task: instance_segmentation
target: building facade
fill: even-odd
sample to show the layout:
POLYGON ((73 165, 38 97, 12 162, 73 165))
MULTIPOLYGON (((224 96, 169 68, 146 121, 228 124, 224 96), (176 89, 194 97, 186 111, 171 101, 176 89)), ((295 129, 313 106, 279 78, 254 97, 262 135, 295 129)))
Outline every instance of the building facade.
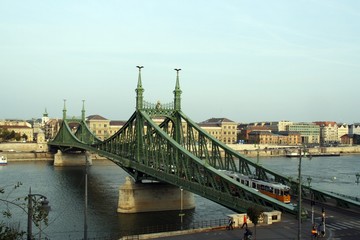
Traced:
POLYGON ((301 143, 306 144, 320 144, 320 127, 317 125, 313 123, 307 123, 301 122, 303 123, 293 123, 292 125, 288 125, 286 128, 287 132, 296 132, 300 133, 301 139, 301 143))
POLYGON ((349 125, 349 134, 356 134, 360 135, 360 123, 356 123, 349 125))
POLYGON ((199 124, 200 127, 209 133, 217 139, 221 141, 226 144, 230 144, 238 142, 237 141, 237 125, 238 124, 233 121, 226 118, 212 118, 207 120, 200 123, 199 124))
POLYGON ((266 132, 271 132, 271 130, 265 126, 259 125, 261 126, 251 125, 249 126, 244 127, 238 131, 238 140, 242 140, 240 141, 244 143, 250 143, 248 142, 255 140, 250 138, 249 134, 254 131, 261 132, 259 131, 266 132))
POLYGON ((313 122, 320 127, 320 144, 323 145, 328 144, 335 143, 339 142, 338 133, 338 126, 336 122, 328 121, 322 121, 318 122, 313 122))
POLYGON ((341 142, 341 137, 348 134, 349 132, 349 128, 348 124, 346 124, 340 123, 342 124, 338 124, 338 141, 341 142))
POLYGON ((254 144, 258 144, 279 145, 288 145, 286 146, 300 145, 301 143, 301 137, 300 133, 296 132, 290 132, 282 131, 284 132, 273 133, 269 131, 252 131, 249 135, 249 139, 248 143, 254 144))
POLYGON ((91 131, 96 135, 99 139, 104 140, 111 136, 109 131, 110 127, 110 120, 107 119, 99 115, 91 115, 86 118, 86 122, 91 131))
POLYGON ((17 120, 4 120, 0 121, 0 127, 1 129, 5 129, 10 132, 14 131, 15 133, 20 135, 22 141, 34 141, 34 132, 32 127, 31 124, 25 121, 17 120), (25 137, 26 135, 26 139, 25 137))

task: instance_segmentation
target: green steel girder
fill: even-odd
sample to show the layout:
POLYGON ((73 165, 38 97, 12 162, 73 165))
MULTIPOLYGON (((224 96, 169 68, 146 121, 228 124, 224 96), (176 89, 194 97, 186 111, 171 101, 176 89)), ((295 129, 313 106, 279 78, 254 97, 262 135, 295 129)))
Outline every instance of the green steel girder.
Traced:
POLYGON ((78 119, 72 119, 68 120, 64 119, 62 123, 58 133, 53 140, 49 141, 48 145, 51 147, 55 147, 59 149, 64 152, 71 151, 78 151, 83 149, 75 147, 80 143, 91 144, 102 142, 96 137, 89 129, 85 121, 78 119), (78 125, 75 133, 73 133, 69 126, 69 123, 77 123, 78 125))
MULTIPOLYGON (((282 203, 240 183, 218 170, 228 170, 247 175, 255 175, 262 180, 274 180, 294 187, 298 184, 285 176, 277 173, 258 164, 240 154, 215 138, 196 124, 181 111, 181 104, 180 97, 181 93, 178 76, 180 69, 175 69, 177 73, 177 79, 174 94, 174 102, 166 104, 157 103, 153 104, 144 101, 141 74, 142 66, 137 66, 139 70, 136 101, 136 111, 119 131, 108 139, 101 141, 94 136, 86 125, 84 106, 82 113, 82 120, 77 121, 79 125, 77 131, 73 134, 67 123, 65 101, 64 105, 63 116, 64 121, 58 134, 53 141, 49 142, 50 146, 59 148, 63 151, 78 150, 94 152, 111 160, 128 173, 138 182, 149 179, 161 181, 169 183, 214 201, 235 211, 244 212, 250 206, 255 204, 296 214, 296 211, 292 205, 282 203), (163 122, 158 126, 152 119, 156 117, 164 118, 163 122)), ((319 193, 319 197, 326 198, 319 193)))
MULTIPOLYGON (((136 111, 118 132, 104 142, 92 137, 86 125, 79 125, 77 133, 73 134, 65 120, 58 134, 48 145, 59 147, 62 151, 75 150, 85 150, 97 153, 109 159, 125 170, 138 182, 147 179, 162 181, 175 185, 216 202, 236 211, 245 211, 248 206, 255 204, 288 212, 295 213, 292 206, 279 202, 239 183, 220 172, 218 169, 225 169, 247 174, 255 173, 263 179, 271 178, 284 183, 290 184, 297 190, 297 183, 288 179, 245 158, 217 140, 204 131, 180 112, 172 115, 168 115, 160 125, 155 124, 146 111, 136 111), (176 129, 179 123, 186 124, 186 134, 184 134, 182 125, 176 129)), ((317 200, 327 200, 319 190, 314 196, 317 200)), ((342 206, 347 206, 346 202, 339 201, 342 206)))
MULTIPOLYGON (((147 179, 155 179, 183 187, 183 188, 210 199, 230 208, 239 211, 247 210, 243 207, 253 204, 261 204, 267 207, 284 210, 289 212, 293 211, 292 206, 281 203, 239 183, 220 172, 211 166, 210 162, 217 166, 223 166, 234 167, 233 155, 224 155, 224 159, 221 159, 219 144, 214 144, 213 152, 216 152, 216 156, 210 158, 209 162, 205 158, 201 159, 186 149, 170 135, 176 133, 175 116, 170 116, 165 119, 163 123, 158 126, 151 118, 146 111, 139 111, 134 113, 129 120, 120 131, 102 143, 92 145, 92 151, 108 158, 127 171, 137 182, 147 179)), ((201 144, 192 148, 196 154, 202 154, 211 156, 205 144, 201 144)), ((180 143, 184 142, 185 137, 180 137, 180 143)))

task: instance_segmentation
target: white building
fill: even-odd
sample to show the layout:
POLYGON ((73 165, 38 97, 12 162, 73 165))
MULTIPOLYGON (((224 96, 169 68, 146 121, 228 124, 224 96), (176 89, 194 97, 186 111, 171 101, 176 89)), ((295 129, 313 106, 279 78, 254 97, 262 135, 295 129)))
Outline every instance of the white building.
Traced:
POLYGON ((360 123, 356 123, 349 125, 349 134, 359 134, 360 136, 360 123))
POLYGON ((348 124, 347 124, 342 123, 338 124, 338 141, 341 142, 341 137, 349 133, 349 128, 348 124))

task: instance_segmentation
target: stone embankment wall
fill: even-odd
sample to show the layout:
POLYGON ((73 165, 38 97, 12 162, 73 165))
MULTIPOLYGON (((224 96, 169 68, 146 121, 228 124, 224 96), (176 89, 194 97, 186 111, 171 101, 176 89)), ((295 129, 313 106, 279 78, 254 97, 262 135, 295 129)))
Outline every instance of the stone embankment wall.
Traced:
POLYGON ((41 161, 52 161, 54 158, 53 154, 46 152, 0 152, 0 155, 5 155, 3 156, 7 157, 8 161, 32 161, 36 160, 41 161))
POLYGON ((53 160, 53 154, 49 153, 48 151, 48 147, 46 143, 18 142, 12 143, 6 142, 8 143, 0 143, 0 155, 7 157, 8 161, 22 161, 35 160, 33 159, 40 160, 53 160))
MULTIPOLYGON (((43 160, 54 160, 54 155, 48 152, 48 147, 46 143, 17 143, 0 143, 0 155, 3 155, 7 157, 9 161, 43 160)), ((260 157, 283 156, 290 152, 297 152, 300 146, 279 146, 269 145, 239 144, 228 144, 228 146, 242 154, 251 157, 256 157, 258 153, 260 157)), ((360 145, 353 146, 327 147, 307 148, 307 151, 313 154, 316 153, 329 153, 352 154, 360 154, 360 145)), ((94 160, 100 159, 102 160, 106 158, 101 157, 93 153, 91 157, 94 160)))
MULTIPOLYGON (((256 157, 258 153, 262 157, 280 156, 284 156, 288 153, 293 152, 297 152, 301 146, 283 146, 265 145, 259 144, 261 145, 247 144, 228 144, 228 146, 242 154, 251 157, 256 157)), ((305 148, 310 154, 323 153, 329 153, 352 154, 360 154, 360 145, 352 146, 329 147, 325 147, 305 148)))

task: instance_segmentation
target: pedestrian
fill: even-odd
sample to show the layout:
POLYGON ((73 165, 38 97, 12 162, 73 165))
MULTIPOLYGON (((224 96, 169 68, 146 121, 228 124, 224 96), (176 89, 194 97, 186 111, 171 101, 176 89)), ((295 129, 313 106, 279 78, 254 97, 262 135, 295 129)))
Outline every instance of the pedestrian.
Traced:
POLYGON ((229 230, 233 230, 234 229, 233 224, 234 223, 231 217, 229 217, 227 229, 229 230))
POLYGON ((318 236, 318 231, 316 225, 317 224, 314 224, 311 231, 312 238, 317 238, 318 236))
POLYGON ((247 240, 252 239, 252 233, 248 228, 247 226, 244 233, 244 238, 242 239, 247 240))
POLYGON ((247 223, 247 218, 245 213, 243 219, 243 224, 241 228, 243 228, 245 225, 247 229, 248 226, 247 223))
POLYGON ((326 236, 325 235, 325 230, 324 225, 325 224, 321 223, 318 225, 317 232, 319 236, 321 234, 322 237, 326 236))

